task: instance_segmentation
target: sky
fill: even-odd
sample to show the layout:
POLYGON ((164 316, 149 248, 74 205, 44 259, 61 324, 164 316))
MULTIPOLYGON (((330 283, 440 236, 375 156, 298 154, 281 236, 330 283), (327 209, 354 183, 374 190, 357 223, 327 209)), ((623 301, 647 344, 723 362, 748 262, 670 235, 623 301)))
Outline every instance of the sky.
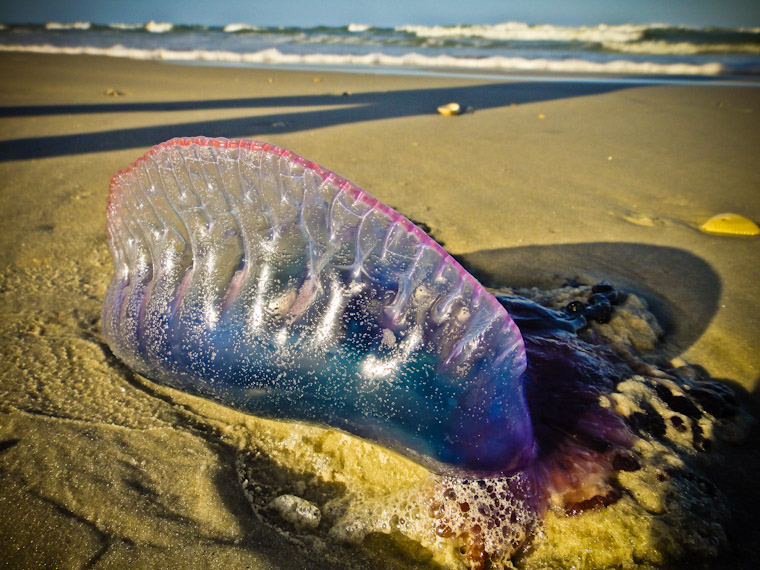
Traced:
POLYGON ((101 23, 143 23, 151 20, 187 24, 222 25, 230 23, 244 23, 266 26, 308 26, 325 25, 336 26, 358 23, 379 26, 451 24, 493 24, 508 21, 519 21, 532 24, 583 25, 663 22, 676 25, 736 27, 760 27, 760 0, 436 0, 200 0, 0 0, 0 23, 33 23, 87 21, 101 23))

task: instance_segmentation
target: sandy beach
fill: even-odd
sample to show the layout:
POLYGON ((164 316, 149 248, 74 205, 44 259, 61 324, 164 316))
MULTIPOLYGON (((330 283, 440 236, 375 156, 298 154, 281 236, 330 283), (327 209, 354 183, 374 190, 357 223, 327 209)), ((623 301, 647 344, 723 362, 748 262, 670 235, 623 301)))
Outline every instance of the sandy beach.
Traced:
MULTIPOLYGON (((110 177, 160 142, 179 136, 255 138, 283 146, 346 177, 414 221, 426 224, 432 236, 487 286, 551 289, 569 281, 592 283, 603 279, 646 300, 666 332, 658 351, 678 364, 698 365, 716 381, 731 387, 752 415, 758 410, 760 373, 760 238, 705 235, 697 228, 715 213, 732 212, 760 222, 760 88, 756 83, 705 78, 682 84, 515 77, 494 79, 189 66, 101 57, 0 53, 0 292, 0 537, 4 568, 188 568, 231 568, 440 567, 421 547, 374 542, 355 547, 288 536, 251 511, 235 470, 241 451, 259 450, 262 469, 284 489, 300 465, 326 454, 332 485, 368 489, 379 495, 422 476, 421 468, 336 432, 255 419, 153 384, 130 372, 113 357, 100 335, 100 308, 113 271, 106 241, 104 210, 110 177), (376 456, 384 471, 342 474, 342 467, 367 461, 376 456), (458 117, 440 117, 435 108, 452 101, 470 109, 458 117)), ((703 467, 726 498, 732 516, 725 528, 728 546, 702 567, 751 568, 760 551, 757 430, 720 449, 721 459, 703 467)), ((656 567, 656 556, 611 561, 621 567, 656 567)))

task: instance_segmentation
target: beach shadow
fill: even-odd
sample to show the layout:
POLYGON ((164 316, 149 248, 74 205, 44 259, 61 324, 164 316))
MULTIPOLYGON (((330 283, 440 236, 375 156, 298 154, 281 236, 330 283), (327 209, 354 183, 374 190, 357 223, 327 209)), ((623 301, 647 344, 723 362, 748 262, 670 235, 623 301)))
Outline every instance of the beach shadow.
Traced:
POLYGON ((526 81, 443 88, 382 91, 355 93, 185 101, 138 103, 109 103, 51 106, 17 106, 0 108, 0 117, 21 117, 110 113, 150 112, 239 109, 243 115, 246 109, 279 109, 272 113, 221 119, 108 130, 88 133, 22 138, 0 141, 0 161, 30 159, 146 147, 177 136, 198 136, 240 138, 302 131, 344 124, 435 114, 436 107, 455 100, 465 107, 481 110, 545 101, 602 94, 634 86, 610 83, 534 82, 526 81), (281 112, 286 107, 316 107, 316 109, 281 112))
POLYGON ((521 288, 537 287, 543 289, 556 288, 573 281, 589 284, 607 280, 617 289, 634 293, 646 300, 667 335, 667 340, 680 350, 685 350, 701 336, 716 313, 721 292, 721 281, 719 275, 706 261, 687 251, 676 248, 624 242, 593 242, 577 244, 538 245, 478 251, 458 256, 458 260, 485 285, 493 287, 507 286, 521 288))

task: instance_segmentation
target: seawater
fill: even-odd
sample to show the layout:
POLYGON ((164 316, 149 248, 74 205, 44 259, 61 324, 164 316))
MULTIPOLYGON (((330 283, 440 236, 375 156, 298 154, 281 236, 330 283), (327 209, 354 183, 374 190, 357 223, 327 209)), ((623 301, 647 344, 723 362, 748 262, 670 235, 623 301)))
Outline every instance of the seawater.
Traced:
POLYGON ((0 51, 102 55, 137 59, 243 65, 273 65, 378 67, 494 70, 685 75, 760 75, 760 28, 697 28, 659 24, 568 27, 507 22, 493 25, 407 26, 384 28, 355 24, 339 27, 264 27, 234 22, 223 27, 193 26, 154 22, 143 24, 99 24, 87 22, 59 23, 51 22, 43 25, 4 24, 0 29, 0 51))

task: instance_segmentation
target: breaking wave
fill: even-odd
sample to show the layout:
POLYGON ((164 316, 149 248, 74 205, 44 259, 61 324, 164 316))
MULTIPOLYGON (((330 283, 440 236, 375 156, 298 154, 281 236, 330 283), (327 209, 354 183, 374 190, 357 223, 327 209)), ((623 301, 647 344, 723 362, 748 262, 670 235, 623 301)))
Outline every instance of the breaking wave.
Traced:
POLYGON ((506 22, 490 25, 423 26, 375 27, 367 24, 353 23, 336 27, 264 27, 240 22, 217 27, 151 21, 146 23, 122 23, 100 24, 88 22, 6 25, 0 28, 0 50, 46 53, 82 53, 139 59, 214 62, 221 64, 266 64, 392 66, 564 72, 708 75, 723 74, 760 75, 760 28, 697 28, 664 24, 576 26, 532 25, 520 22, 506 22))
POLYGON ((555 60, 543 58, 531 59, 516 57, 495 56, 484 58, 468 58, 443 55, 428 56, 417 53, 408 53, 400 56, 383 54, 378 52, 360 55, 342 54, 285 54, 274 48, 250 53, 240 53, 227 51, 190 50, 184 51, 161 49, 149 50, 116 46, 102 48, 87 46, 62 47, 49 45, 0 45, 0 51, 20 51, 38 53, 80 55, 84 54, 147 60, 217 62, 226 63, 332 65, 375 66, 404 66, 446 68, 490 69, 534 71, 684 75, 714 75, 732 72, 722 64, 714 62, 696 65, 683 63, 667 64, 621 60, 597 62, 580 59, 567 59, 555 60))

